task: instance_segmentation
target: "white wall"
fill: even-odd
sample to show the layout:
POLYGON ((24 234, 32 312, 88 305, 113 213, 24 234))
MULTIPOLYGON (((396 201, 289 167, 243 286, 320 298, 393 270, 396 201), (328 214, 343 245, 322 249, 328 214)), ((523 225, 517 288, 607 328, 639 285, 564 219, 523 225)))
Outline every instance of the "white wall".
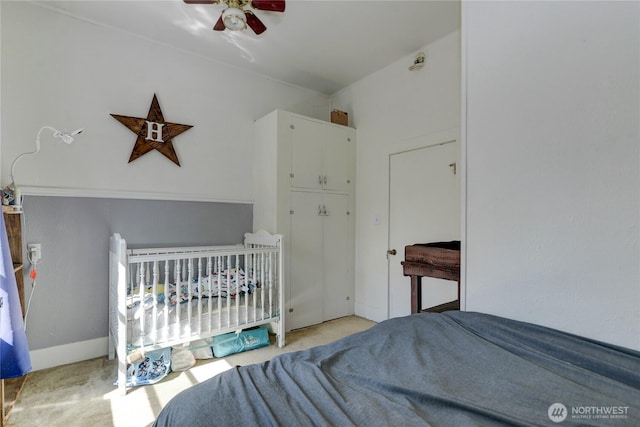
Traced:
POLYGON ((639 86, 640 2, 467 2, 462 6, 467 88, 466 105, 467 194, 466 261, 466 308, 532 322, 640 350, 639 134, 640 100, 639 86))
POLYGON ((409 147, 415 139, 426 135, 445 140, 458 135, 460 123, 460 32, 455 32, 423 48, 427 56, 424 68, 418 71, 409 71, 407 67, 413 63, 413 54, 363 79, 337 94, 332 98, 332 107, 349 112, 350 125, 358 129, 356 162, 356 277, 355 311, 357 315, 379 321, 387 318, 387 281, 388 217, 389 153, 401 147, 409 147), (380 217, 380 224, 374 225, 374 216, 380 217))
POLYGON ((329 97, 315 92, 290 86, 237 68, 227 67, 191 54, 117 30, 56 13, 28 2, 12 2, 2 1, 2 184, 8 185, 11 161, 20 153, 34 150, 37 130, 44 125, 71 129, 84 126, 85 132, 70 146, 55 144, 48 132, 43 134, 40 155, 24 157, 16 168, 16 180, 23 186, 46 187, 34 191, 46 194, 85 195, 137 197, 183 198, 193 200, 227 200, 252 201, 251 167, 254 120, 277 108, 326 119, 329 111, 329 97), (178 167, 155 150, 129 164, 128 160, 136 138, 135 134, 111 117, 111 113, 145 118, 155 92, 166 121, 195 125, 172 141, 182 166, 178 167))

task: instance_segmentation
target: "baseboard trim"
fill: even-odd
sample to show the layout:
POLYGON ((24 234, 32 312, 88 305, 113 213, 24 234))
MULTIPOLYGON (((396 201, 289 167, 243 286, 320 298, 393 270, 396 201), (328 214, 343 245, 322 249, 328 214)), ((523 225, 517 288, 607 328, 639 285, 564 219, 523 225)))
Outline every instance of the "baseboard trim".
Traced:
POLYGON ((108 337, 94 339, 30 351, 30 356, 32 364, 32 370, 36 371, 64 365, 107 355, 108 349, 108 337))

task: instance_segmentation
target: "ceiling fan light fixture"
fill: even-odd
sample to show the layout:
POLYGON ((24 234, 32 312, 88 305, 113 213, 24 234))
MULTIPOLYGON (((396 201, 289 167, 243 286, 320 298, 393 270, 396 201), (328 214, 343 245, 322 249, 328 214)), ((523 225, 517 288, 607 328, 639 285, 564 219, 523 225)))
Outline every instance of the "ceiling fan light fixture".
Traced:
POLYGON ((226 28, 230 30, 237 31, 246 29, 246 17, 244 12, 240 9, 233 7, 229 7, 223 11, 222 15, 222 19, 226 28))
POLYGON ((247 27, 251 28, 256 35, 260 35, 267 29, 263 22, 254 14, 253 9, 262 11, 273 12, 285 12, 285 0, 183 0, 188 4, 223 4, 228 7, 223 11, 213 27, 213 31, 224 31, 227 29, 234 31, 238 31, 246 29, 247 27), (246 6, 250 8, 245 10, 246 6))

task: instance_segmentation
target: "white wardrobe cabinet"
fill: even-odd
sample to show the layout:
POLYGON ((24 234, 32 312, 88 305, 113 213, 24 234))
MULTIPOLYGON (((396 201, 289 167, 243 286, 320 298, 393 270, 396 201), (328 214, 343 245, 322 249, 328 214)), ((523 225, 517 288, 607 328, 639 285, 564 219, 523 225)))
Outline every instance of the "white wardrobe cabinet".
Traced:
POLYGON ((255 122, 256 153, 254 175, 255 190, 254 201, 254 229, 261 229, 285 235, 286 329, 290 330, 353 314, 354 274, 354 219, 355 129, 329 123, 287 112, 277 110, 255 122))

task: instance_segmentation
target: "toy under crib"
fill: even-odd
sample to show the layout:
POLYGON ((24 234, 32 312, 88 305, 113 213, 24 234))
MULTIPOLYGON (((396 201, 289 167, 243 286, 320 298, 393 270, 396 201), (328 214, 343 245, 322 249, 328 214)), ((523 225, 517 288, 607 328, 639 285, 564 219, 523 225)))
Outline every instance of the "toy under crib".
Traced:
POLYGON ((117 233, 110 238, 109 359, 118 358, 118 388, 122 394, 126 393, 127 365, 136 361, 149 352, 262 325, 268 325, 277 336, 278 347, 284 346, 284 318, 282 309, 284 305, 282 237, 262 231, 254 234, 246 233, 244 245, 176 248, 128 249, 125 240, 117 233))

